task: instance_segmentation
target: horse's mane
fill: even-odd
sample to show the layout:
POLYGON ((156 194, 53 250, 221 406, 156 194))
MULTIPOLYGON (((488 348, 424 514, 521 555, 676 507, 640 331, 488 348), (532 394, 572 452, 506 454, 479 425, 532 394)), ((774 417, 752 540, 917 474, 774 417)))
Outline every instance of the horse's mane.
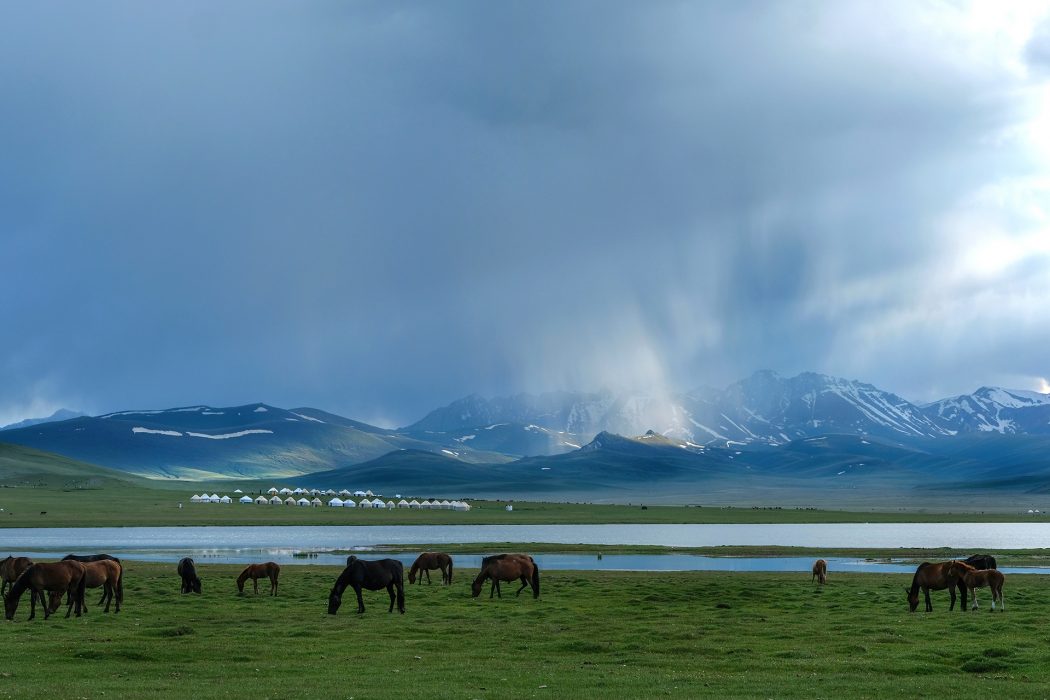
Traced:
POLYGON ((916 592, 919 587, 919 574, 927 567, 932 565, 928 562, 922 562, 918 567, 913 577, 911 588, 912 592, 916 592))

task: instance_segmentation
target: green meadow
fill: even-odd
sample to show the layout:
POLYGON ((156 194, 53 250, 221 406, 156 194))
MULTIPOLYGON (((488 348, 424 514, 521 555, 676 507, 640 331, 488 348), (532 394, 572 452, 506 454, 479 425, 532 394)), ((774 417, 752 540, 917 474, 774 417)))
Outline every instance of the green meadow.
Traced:
MULTIPOLYGON (((512 513, 505 510, 505 502, 470 500, 472 511, 361 509, 233 504, 191 504, 188 497, 204 488, 199 484, 187 484, 183 490, 145 488, 137 485, 114 484, 96 488, 65 489, 53 486, 0 488, 0 527, 194 526, 215 525, 418 525, 441 524, 610 524, 637 523, 673 524, 690 523, 831 523, 868 522, 1012 522, 1021 519, 1017 514, 987 513, 948 513, 913 511, 853 511, 664 506, 638 506, 514 501, 512 513)), ((209 486, 206 491, 232 494, 232 490, 209 486)))
POLYGON ((1012 575, 1005 586, 1007 614, 947 612, 947 592, 934 592, 934 613, 908 613, 902 589, 910 579, 908 575, 832 573, 827 587, 814 586, 806 574, 698 572, 688 573, 542 572, 542 598, 513 597, 514 585, 504 585, 504 599, 469 598, 470 571, 458 571, 454 586, 409 586, 406 615, 388 614, 386 592, 365 592, 367 612, 358 617, 349 593, 338 616, 326 615, 326 595, 339 569, 329 567, 284 566, 279 597, 235 594, 236 565, 200 565, 204 595, 181 595, 174 565, 128 563, 125 608, 118 616, 94 607, 82 618, 27 621, 26 599, 13 621, 0 624, 0 697, 37 698, 237 697, 268 698, 315 697, 337 698, 772 697, 878 698, 893 697, 1046 697, 1050 686, 1050 635, 1044 624, 1050 612, 1050 577, 1012 575))
POLYGON ((513 501, 513 512, 506 511, 507 502, 468 499, 474 508, 470 511, 361 509, 233 504, 192 504, 191 495, 205 492, 233 496, 236 488, 254 496, 270 487, 273 481, 180 482, 151 480, 14 445, 0 444, 0 527, 185 526, 222 525, 373 525, 486 524, 777 523, 919 522, 1011 522, 1021 520, 1046 521, 1050 514, 1023 516, 1015 511, 981 512, 904 509, 820 510, 809 508, 737 508, 717 506, 671 506, 636 503, 629 505, 513 501))

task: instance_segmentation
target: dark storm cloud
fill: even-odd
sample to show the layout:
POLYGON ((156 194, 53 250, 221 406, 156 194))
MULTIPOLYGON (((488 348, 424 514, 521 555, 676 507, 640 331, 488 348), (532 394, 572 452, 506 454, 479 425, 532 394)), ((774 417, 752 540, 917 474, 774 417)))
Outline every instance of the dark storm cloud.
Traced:
POLYGON ((0 416, 60 402, 95 410, 255 400, 326 407, 366 419, 402 423, 459 394, 616 385, 662 388, 726 382, 758 368, 815 369, 865 378, 915 398, 1009 377, 1046 376, 1045 363, 1029 349, 1050 337, 1022 300, 1048 291, 1047 274, 1028 254, 982 277, 958 260, 960 252, 1010 218, 1006 236, 1033 231, 1047 190, 1037 188, 1011 207, 970 202, 976 193, 1043 172, 1028 143, 1001 136, 1033 119, 1030 80, 1009 70, 1008 60, 1041 56, 1026 37, 1006 55, 974 37, 961 9, 841 3, 255 3, 161 7, 127 3, 9 8, 0 36, 0 225, 4 241, 0 416), (951 226, 958 211, 976 211, 985 228, 951 226))

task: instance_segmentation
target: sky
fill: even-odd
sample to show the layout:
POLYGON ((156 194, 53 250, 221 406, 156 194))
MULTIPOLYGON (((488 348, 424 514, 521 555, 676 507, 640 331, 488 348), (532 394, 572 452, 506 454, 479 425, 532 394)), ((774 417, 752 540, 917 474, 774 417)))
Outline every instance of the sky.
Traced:
POLYGON ((1050 8, 1045 2, 614 2, 328 2, 24 3, 0 2, 0 425, 66 407, 92 412, 202 404, 313 406, 383 425, 404 425, 463 395, 607 388, 661 392, 725 385, 766 367, 787 375, 809 370, 866 381, 918 402, 972 391, 983 384, 1050 391, 1050 8))

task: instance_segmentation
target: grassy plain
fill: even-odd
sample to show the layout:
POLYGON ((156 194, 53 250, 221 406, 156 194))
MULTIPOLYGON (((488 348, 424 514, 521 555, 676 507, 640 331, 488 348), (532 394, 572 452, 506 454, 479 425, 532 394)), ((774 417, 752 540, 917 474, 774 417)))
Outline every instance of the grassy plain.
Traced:
POLYGON ((93 488, 68 489, 57 486, 27 486, 0 488, 0 527, 196 526, 211 525, 380 525, 468 524, 734 523, 954 522, 1011 522, 1021 520, 1046 521, 1046 516, 1023 516, 1007 513, 946 513, 909 510, 891 511, 844 511, 801 509, 762 509, 711 507, 604 505, 539 502, 514 502, 514 512, 507 512, 503 502, 470 500, 473 510, 466 512, 397 509, 393 511, 320 507, 314 508, 233 504, 190 504, 189 496, 204 491, 233 494, 231 489, 187 483, 184 490, 156 489, 130 484, 114 484, 93 488))
POLYGON ((13 622, 0 624, 0 697, 38 698, 231 697, 433 698, 636 697, 817 697, 840 698, 928 697, 1046 697, 1050 681, 1050 635, 1044 625, 1050 610, 1050 577, 1009 576, 1005 590, 1007 614, 948 612, 946 592, 934 593, 934 613, 908 614, 902 589, 909 576, 882 574, 834 574, 826 587, 811 586, 808 575, 710 572, 686 573, 543 572, 542 597, 469 598, 470 571, 459 572, 453 587, 419 586, 407 590, 407 615, 386 614, 386 592, 366 593, 367 613, 359 617, 350 602, 334 617, 325 614, 326 595, 338 569, 312 566, 284 566, 279 597, 235 595, 234 578, 240 566, 202 565, 203 596, 180 596, 173 565, 127 563, 126 607, 118 616, 93 608, 85 618, 28 621, 24 602, 13 622))

